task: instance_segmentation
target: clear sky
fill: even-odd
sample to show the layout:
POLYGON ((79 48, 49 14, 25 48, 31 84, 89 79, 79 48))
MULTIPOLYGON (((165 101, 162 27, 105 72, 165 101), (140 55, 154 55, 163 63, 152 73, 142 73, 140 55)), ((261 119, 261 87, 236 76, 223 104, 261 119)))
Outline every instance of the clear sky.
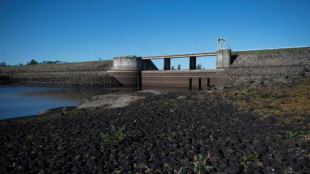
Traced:
MULTIPOLYGON (((34 59, 40 62, 47 60, 53 61, 57 60, 70 62, 111 59, 115 56, 122 56, 131 55, 144 56, 201 52, 216 51, 216 37, 228 37, 228 45, 234 50, 306 46, 310 46, 310 0, 304 0, 192 0, 97 0, 0 0, 0 61, 12 65, 20 63, 24 64, 34 59)), ((172 65, 176 66, 180 61, 183 69, 189 64, 185 58, 181 61, 172 60, 172 65)), ((211 62, 202 67, 215 68, 215 59, 210 58, 211 62)), ((162 65, 157 60, 157 64, 162 65)))

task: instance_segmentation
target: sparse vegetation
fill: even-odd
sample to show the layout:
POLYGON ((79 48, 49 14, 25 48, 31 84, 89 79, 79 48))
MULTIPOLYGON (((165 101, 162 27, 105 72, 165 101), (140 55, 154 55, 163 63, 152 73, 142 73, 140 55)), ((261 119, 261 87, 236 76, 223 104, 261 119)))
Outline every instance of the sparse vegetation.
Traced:
POLYGON ((248 167, 248 165, 250 165, 261 161, 261 159, 259 157, 259 153, 255 151, 253 151, 253 152, 247 155, 243 155, 239 161, 240 164, 244 167, 244 171, 246 171, 248 167))
MULTIPOLYGON (((239 109, 246 112, 251 111, 260 114, 262 119, 266 118, 272 114, 282 115, 287 114, 295 114, 297 119, 301 115, 310 114, 310 78, 300 78, 295 80, 294 84, 287 84, 273 83, 269 86, 256 86, 252 87, 246 86, 239 86, 232 88, 225 89, 221 91, 214 91, 214 95, 219 95, 223 97, 227 100, 237 105, 239 109)), ((295 121, 289 118, 288 122, 295 121)))
POLYGON ((101 133, 101 136, 105 142, 109 143, 111 142, 115 144, 117 144, 124 140, 126 136, 125 132, 124 134, 125 128, 124 126, 118 129, 116 129, 112 124, 111 126, 111 131, 110 135, 109 133, 101 133))
POLYGON ((204 157, 204 156, 200 154, 197 156, 198 155, 194 155, 193 161, 192 164, 189 162, 188 162, 177 171, 176 173, 181 174, 183 173, 183 170, 188 169, 192 171, 196 174, 200 174, 204 173, 210 169, 214 168, 213 167, 209 165, 207 165, 207 162, 210 158, 210 154, 207 155, 209 156, 204 157))

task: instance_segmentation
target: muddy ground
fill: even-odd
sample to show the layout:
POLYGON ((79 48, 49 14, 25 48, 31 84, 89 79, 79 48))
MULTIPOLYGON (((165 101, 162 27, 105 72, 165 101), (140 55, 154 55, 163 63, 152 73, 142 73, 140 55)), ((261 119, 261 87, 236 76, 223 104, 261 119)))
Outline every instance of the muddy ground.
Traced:
MULTIPOLYGON (((136 93, 144 98, 122 108, 109 109, 105 107, 84 109, 77 110, 73 108, 57 109, 43 115, 0 121, 0 173, 244 173, 310 173, 310 114, 306 112, 298 115, 300 119, 291 119, 297 117, 292 112, 280 115, 273 112, 268 113, 268 108, 264 109, 269 117, 263 117, 262 113, 257 113, 250 110, 243 110, 237 105, 216 92, 204 91, 202 92, 170 92, 166 94, 136 93)), ((242 96, 244 100, 251 100, 250 98, 242 96)))

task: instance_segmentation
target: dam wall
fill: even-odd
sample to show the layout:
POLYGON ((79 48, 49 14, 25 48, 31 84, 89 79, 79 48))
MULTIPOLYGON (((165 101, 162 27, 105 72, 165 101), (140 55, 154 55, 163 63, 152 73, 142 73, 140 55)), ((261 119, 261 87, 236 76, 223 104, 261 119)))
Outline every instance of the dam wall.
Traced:
POLYGON ((306 76, 309 76, 310 66, 310 47, 303 47, 299 48, 292 48, 278 49, 262 50, 238 51, 232 52, 232 63, 229 69, 225 69, 226 74, 229 76, 230 82, 232 85, 247 84, 247 83, 254 84, 269 83, 272 81, 276 81, 285 83, 290 82, 295 78, 306 76))
POLYGON ((142 86, 145 87, 172 87, 191 88, 202 89, 210 87, 221 86, 225 85, 229 79, 228 78, 224 70, 169 70, 167 71, 142 71, 142 86))
MULTIPOLYGON (((160 70, 153 64, 152 60, 134 56, 130 57, 113 57, 116 60, 87 62, 40 65, 14 66, 0 67, 0 84, 12 84, 34 86, 61 87, 79 87, 104 88, 119 87, 123 86, 128 87, 135 87, 139 86, 146 87, 170 87, 199 88, 203 89, 208 87, 234 85, 247 84, 258 84, 271 83, 272 81, 285 83, 292 82, 294 78, 306 76, 310 76, 310 47, 303 47, 299 48, 291 48, 263 50, 239 51, 225 52, 220 55, 217 54, 218 60, 223 62, 217 62, 217 69, 209 70, 160 70)), ((196 55, 190 55, 189 60, 193 60, 196 55)), ((171 59, 164 57, 166 61, 171 59)))

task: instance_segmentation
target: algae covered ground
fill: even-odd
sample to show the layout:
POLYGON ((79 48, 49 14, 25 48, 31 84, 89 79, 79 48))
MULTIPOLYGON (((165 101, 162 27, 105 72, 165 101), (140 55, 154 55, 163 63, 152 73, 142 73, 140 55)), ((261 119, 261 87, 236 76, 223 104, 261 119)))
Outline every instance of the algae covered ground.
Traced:
POLYGON ((310 132, 309 91, 310 83, 309 79, 300 79, 291 84, 272 84, 268 86, 244 87, 238 87, 221 90, 194 92, 171 92, 164 94, 136 93, 145 99, 138 100, 125 107, 110 109, 106 107, 83 109, 68 108, 58 109, 44 115, 0 121, 0 173, 310 173, 310 132))

